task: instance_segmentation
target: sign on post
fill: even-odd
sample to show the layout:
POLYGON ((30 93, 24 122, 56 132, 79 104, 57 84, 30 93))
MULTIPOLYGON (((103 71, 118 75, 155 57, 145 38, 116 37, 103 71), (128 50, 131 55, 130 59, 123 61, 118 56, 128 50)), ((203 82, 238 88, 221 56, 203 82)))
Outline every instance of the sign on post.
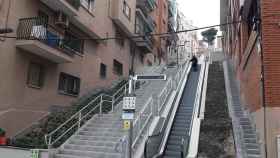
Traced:
POLYGON ((37 149, 32 149, 31 152, 31 158, 39 158, 39 150, 37 149))
POLYGON ((131 110, 135 110, 136 106, 135 108, 136 102, 136 97, 134 96, 127 96, 123 98, 123 110, 129 110, 127 111, 131 110))
POLYGON ((134 119, 134 115, 136 106, 136 97, 134 95, 130 95, 123 98, 123 110, 122 119, 125 120, 132 120, 134 119))
POLYGON ((135 76, 135 80, 166 80, 167 78, 168 77, 164 74, 160 75, 137 75, 135 76))
POLYGON ((127 120, 125 120, 123 126, 124 130, 129 130, 131 127, 131 121, 127 120))

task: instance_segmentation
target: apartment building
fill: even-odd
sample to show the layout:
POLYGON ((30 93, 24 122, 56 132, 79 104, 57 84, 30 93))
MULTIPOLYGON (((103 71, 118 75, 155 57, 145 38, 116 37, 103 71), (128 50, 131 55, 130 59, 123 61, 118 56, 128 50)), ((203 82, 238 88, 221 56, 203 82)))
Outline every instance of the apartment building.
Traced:
POLYGON ((221 0, 221 23, 240 21, 242 22, 222 27, 223 35, 223 43, 224 51, 232 61, 239 82, 241 97, 243 104, 248 110, 256 127, 263 148, 264 158, 266 152, 268 158, 274 158, 279 157, 279 137, 280 133, 279 126, 280 121, 279 117, 280 111, 279 89, 280 85, 279 78, 280 71, 279 52, 280 48, 279 44, 280 38, 280 33, 279 24, 280 18, 278 13, 280 8, 280 1, 262 0, 253 1, 247 0, 233 0, 227 1, 221 0))
MULTIPOLYGON (((1 75, 0 88, 0 116, 1 118, 0 127, 6 128, 8 136, 15 134, 19 130, 24 128, 45 115, 52 106, 68 106, 79 97, 98 87, 104 87, 110 85, 112 81, 122 77, 127 77, 134 64, 140 62, 138 58, 133 59, 132 50, 134 43, 140 51, 135 53, 141 53, 152 52, 152 45, 149 39, 134 41, 126 37, 138 34, 138 24, 139 16, 145 16, 139 9, 142 2, 146 5, 151 0, 36 0, 0 0, 0 28, 10 27, 15 31, 11 34, 6 35, 17 38, 0 38, 0 71, 1 75), (102 40, 109 37, 119 37, 115 39, 102 40)), ((152 30, 153 26, 151 20, 144 19, 146 27, 152 30)), ((144 9, 149 7, 153 8, 155 6, 145 6, 144 9)))
MULTIPOLYGON (((178 34, 174 33, 177 31, 179 25, 180 16, 178 16, 177 0, 168 0, 168 32, 172 33, 170 35, 169 33, 167 40, 168 50, 167 55, 168 53, 168 58, 167 60, 168 64, 174 64, 174 60, 173 60, 169 58, 173 58, 169 56, 175 56, 177 53, 177 48, 179 44, 177 43, 179 39, 179 38, 178 34), (175 34, 172 34, 173 33, 175 34)), ((177 61, 176 62, 177 64, 177 61)))
MULTIPOLYGON (((154 32, 155 33, 159 34, 168 32, 168 17, 169 19, 168 10, 169 7, 168 0, 157 0, 157 7, 152 14, 156 22, 156 28, 154 32)), ((153 60, 157 63, 156 64, 166 63, 167 51, 167 40, 168 38, 164 36, 158 36, 154 37, 154 45, 155 43, 154 51, 156 59, 157 60, 153 60)))
MULTIPOLYGON (((177 47, 176 54, 171 54, 171 58, 175 56, 178 56, 178 58, 179 63, 184 63, 184 62, 192 57, 192 55, 195 55, 197 50, 196 48, 197 42, 198 44, 197 31, 186 31, 188 32, 183 32, 178 34, 179 39, 178 39, 177 43, 177 47), (177 54, 178 52, 178 55, 177 54)), ((190 30, 197 28, 193 25, 193 21, 187 19, 183 13, 181 12, 179 12, 178 17, 178 28, 177 26, 178 31, 189 30, 190 30)))
POLYGON ((156 24, 155 21, 152 16, 152 12, 155 10, 156 6, 156 1, 154 0, 136 0, 136 4, 135 25, 135 35, 139 35, 144 37, 135 38, 133 39, 135 43, 134 49, 133 60, 133 64, 136 70, 138 69, 136 68, 141 68, 141 66, 147 65, 152 66, 154 61, 153 50, 154 46, 153 37, 151 36, 145 36, 152 33, 155 31, 156 24))

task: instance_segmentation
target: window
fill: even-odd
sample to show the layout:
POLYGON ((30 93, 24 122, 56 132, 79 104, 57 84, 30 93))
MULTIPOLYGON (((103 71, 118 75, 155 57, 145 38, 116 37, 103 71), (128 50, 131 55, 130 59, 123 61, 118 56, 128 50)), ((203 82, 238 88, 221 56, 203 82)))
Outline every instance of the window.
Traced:
POLYGON ((123 2, 123 12, 128 19, 130 20, 131 18, 131 9, 125 0, 123 2))
POLYGON ((123 33, 122 33, 118 30, 116 30, 115 35, 116 38, 117 36, 116 40, 116 44, 117 43, 121 46, 123 47, 125 43, 124 37, 125 38, 123 35, 123 33))
POLYGON ((83 54, 84 43, 83 40, 81 40, 77 37, 68 31, 66 31, 64 38, 64 40, 63 47, 71 52, 75 52, 74 53, 76 52, 82 54, 83 54))
POLYGON ((30 63, 28 73, 27 85, 34 88, 41 88, 43 86, 44 70, 43 66, 39 64, 35 63, 30 63))
POLYGON ((123 75, 123 65, 119 62, 116 60, 113 61, 113 68, 114 66, 113 70, 115 74, 116 73, 118 75, 123 75))
POLYGON ((74 95, 77 96, 79 94, 80 90, 80 79, 71 75, 65 73, 61 73, 60 75, 59 82, 59 92, 63 93, 64 94, 74 95))
POLYGON ((107 70, 107 66, 105 64, 101 63, 100 66, 100 77, 103 79, 107 78, 106 77, 107 70))
POLYGON ((90 11, 92 8, 92 6, 94 2, 94 0, 81 0, 81 5, 85 8, 90 11))

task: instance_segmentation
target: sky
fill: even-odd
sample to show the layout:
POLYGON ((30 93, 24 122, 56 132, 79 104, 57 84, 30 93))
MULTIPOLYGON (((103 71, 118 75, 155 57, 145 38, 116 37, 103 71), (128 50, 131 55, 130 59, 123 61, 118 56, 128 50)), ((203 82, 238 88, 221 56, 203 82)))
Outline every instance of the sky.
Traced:
POLYGON ((220 24, 220 0, 177 0, 177 3, 178 1, 180 11, 183 12, 187 19, 188 20, 193 20, 194 24, 194 26, 201 27, 203 27, 211 25, 216 25, 220 24))

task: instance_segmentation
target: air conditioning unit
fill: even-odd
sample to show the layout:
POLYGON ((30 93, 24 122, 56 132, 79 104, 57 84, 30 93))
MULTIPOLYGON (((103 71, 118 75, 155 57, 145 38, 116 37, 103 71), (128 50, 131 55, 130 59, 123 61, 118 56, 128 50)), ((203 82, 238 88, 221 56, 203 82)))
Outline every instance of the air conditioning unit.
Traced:
POLYGON ((69 26, 69 20, 68 16, 63 13, 64 12, 59 11, 59 13, 58 11, 55 17, 55 25, 57 25, 61 27, 66 28, 69 26))

